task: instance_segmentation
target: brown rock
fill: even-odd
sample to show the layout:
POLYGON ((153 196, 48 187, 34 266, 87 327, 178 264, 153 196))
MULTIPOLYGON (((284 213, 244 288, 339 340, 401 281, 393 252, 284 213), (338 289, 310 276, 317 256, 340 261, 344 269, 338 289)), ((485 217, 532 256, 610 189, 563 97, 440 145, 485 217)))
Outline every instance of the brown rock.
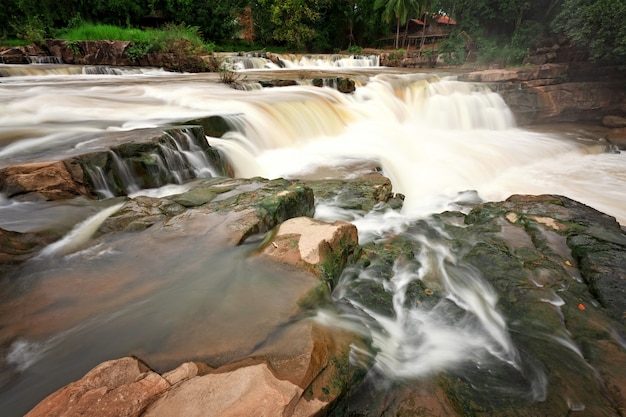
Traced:
POLYGON ((53 241, 56 237, 35 233, 23 233, 5 230, 0 228, 0 264, 6 264, 25 260, 37 253, 39 249, 53 241))
POLYGON ((175 369, 167 373, 163 374, 163 376, 169 384, 173 386, 177 384, 195 377, 205 375, 211 372, 215 368, 213 368, 206 364, 201 362, 187 362, 182 364, 175 369))
POLYGON ((185 381, 174 387, 149 406, 143 417, 209 417, 213 416, 226 417, 255 416, 290 416, 303 390, 291 382, 277 379, 266 363, 240 368, 229 372, 204 375, 185 381))
POLYGON ((82 182, 82 171, 78 170, 71 166, 61 161, 54 162, 44 162, 30 163, 7 167, 0 170, 0 191, 5 192, 9 198, 19 195, 32 193, 51 200, 58 199, 75 197, 81 195, 89 195, 82 182))
POLYGON ((607 138, 611 143, 615 144, 619 148, 626 151, 626 127, 622 128, 612 129, 607 133, 607 138))
POLYGON ((626 127, 626 118, 620 116, 612 115, 606 115, 602 120, 602 124, 607 127, 612 128, 622 128, 626 127))
POLYGON ((339 221, 330 224, 306 217, 298 217, 286 221, 279 226, 270 242, 263 248, 262 253, 277 261, 301 267, 314 271, 322 277, 329 266, 328 262, 338 261, 342 267, 358 244, 358 233, 356 227, 350 223, 339 221))
POLYGON ((26 415, 26 417, 65 417, 80 416, 101 417, 122 417, 140 416, 147 406, 170 386, 166 380, 148 368, 144 363, 133 357, 126 357, 121 359, 104 362, 89 372, 81 379, 68 385, 45 399, 26 415))

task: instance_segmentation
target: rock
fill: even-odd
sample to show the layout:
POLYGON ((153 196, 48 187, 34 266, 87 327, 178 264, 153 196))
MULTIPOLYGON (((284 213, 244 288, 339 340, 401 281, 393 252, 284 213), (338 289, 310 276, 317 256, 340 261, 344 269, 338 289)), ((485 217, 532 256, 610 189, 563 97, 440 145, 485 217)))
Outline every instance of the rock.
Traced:
POLYGON ((319 204, 329 204, 340 209, 355 210, 364 214, 374 209, 374 207, 383 203, 388 207, 397 209, 402 207, 402 198, 396 195, 392 191, 392 185, 390 180, 377 172, 371 172, 356 178, 340 180, 323 180, 305 181, 306 185, 313 189, 316 200, 319 204))
POLYGON ((235 417, 252 415, 261 416, 291 416, 298 400, 302 392, 301 388, 287 381, 277 379, 272 371, 266 363, 261 363, 257 365, 248 366, 222 373, 214 373, 193 378, 177 385, 164 394, 147 409, 142 417, 163 417, 170 416, 191 417, 198 416, 235 417))
POLYGON ((169 384, 173 386, 196 377, 206 375, 215 369, 206 364, 201 362, 187 362, 182 364, 175 369, 164 374, 163 377, 169 384))
POLYGON ((592 121, 600 121, 606 114, 614 112, 619 106, 623 99, 624 92, 613 84, 606 82, 557 83, 552 85, 537 85, 526 82, 521 84, 513 83, 509 85, 491 85, 492 89, 496 89, 515 114, 517 122, 521 124, 544 122, 592 121))
POLYGON ((602 120, 602 124, 607 127, 612 128, 625 128, 626 126, 626 118, 619 116, 611 115, 607 115, 609 116, 605 116, 602 120))
POLYGON ((59 237, 46 233, 22 233, 0 229, 0 265, 7 264, 11 264, 21 262, 33 256, 43 247, 49 244, 59 237))
POLYGON ((546 64, 542 65, 538 65, 514 68, 502 69, 493 69, 473 72, 460 75, 458 80, 472 82, 483 82, 488 83, 492 82, 515 81, 547 80, 560 79, 566 76, 569 68, 567 64, 546 64))
POLYGON ((626 127, 622 128, 611 129, 607 134, 607 139, 612 143, 622 150, 626 150, 626 127))
POLYGON ((626 362, 626 354, 618 343, 626 328, 625 305, 626 278, 621 265, 626 264, 626 235, 614 218, 562 196, 545 195, 541 196, 513 196, 504 202, 479 204, 466 216, 457 212, 449 212, 409 225, 409 235, 417 238, 392 236, 364 246, 356 267, 344 272, 342 291, 358 304, 377 314, 394 317, 393 299, 385 284, 398 269, 419 272, 426 242, 453 248, 461 257, 422 275, 407 288, 405 304, 428 311, 445 299, 446 291, 438 277, 444 267, 449 276, 463 277, 476 271, 494 290, 498 298, 498 309, 506 319, 510 336, 520 356, 517 370, 503 366, 464 365, 415 382, 389 383, 380 389, 384 377, 373 377, 374 384, 367 380, 342 400, 351 416, 379 415, 383 412, 399 416, 426 415, 454 415, 527 416, 564 414, 574 405, 590 415, 617 415, 625 403, 626 372, 616 372, 615 364, 626 362), (366 276, 376 276, 377 280, 358 279, 366 276), (550 383, 542 388, 540 382, 543 378, 550 383))
POLYGON ((0 170, 0 192, 4 193, 10 198, 27 195, 29 199, 35 199, 42 198, 51 200, 74 197, 88 194, 84 184, 84 180, 82 172, 75 161, 57 161, 55 162, 48 162, 28 163, 4 168, 0 170))
POLYGON ((28 62, 26 53, 24 47, 8 47, 4 48, 0 48, 0 63, 7 64, 27 64, 28 62))
POLYGON ((306 217, 298 217, 282 222, 264 243, 261 253, 279 262, 295 265, 314 272, 329 283, 335 284, 341 271, 351 258, 353 258, 358 246, 358 235, 356 227, 350 223, 338 221, 331 224, 319 221, 306 217))
POLYGON ((148 405, 154 401, 161 394, 170 387, 169 383, 159 375, 152 371, 143 363, 135 358, 127 357, 102 363, 92 370, 79 380, 68 385, 45 399, 25 416, 32 417, 67 417, 88 415, 94 417, 128 417, 141 416, 148 405))
POLYGON ((213 170, 216 176, 224 176, 232 173, 232 168, 216 149, 208 145, 201 126, 186 126, 163 129, 142 129, 126 132, 103 133, 89 142, 89 146, 74 147, 71 151, 58 156, 58 160, 43 162, 26 162, 0 169, 0 192, 6 193, 11 199, 19 196, 23 199, 65 199, 81 195, 92 198, 98 195, 115 196, 125 195, 130 191, 142 188, 155 188, 167 184, 193 179, 197 176, 196 166, 185 157, 185 153, 193 153, 196 158, 206 162, 206 170, 213 170), (162 169, 162 164, 169 164, 169 169, 162 169))

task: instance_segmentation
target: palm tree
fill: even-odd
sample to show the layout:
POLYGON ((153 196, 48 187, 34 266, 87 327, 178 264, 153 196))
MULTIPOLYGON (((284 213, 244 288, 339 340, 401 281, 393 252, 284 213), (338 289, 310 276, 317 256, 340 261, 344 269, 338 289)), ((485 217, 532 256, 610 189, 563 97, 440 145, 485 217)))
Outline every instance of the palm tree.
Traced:
POLYGON ((408 20, 408 14, 419 7, 420 0, 375 0, 374 7, 376 9, 383 9, 382 17, 385 22, 390 22, 394 17, 396 20, 396 30, 395 49, 399 49, 400 25, 408 20))

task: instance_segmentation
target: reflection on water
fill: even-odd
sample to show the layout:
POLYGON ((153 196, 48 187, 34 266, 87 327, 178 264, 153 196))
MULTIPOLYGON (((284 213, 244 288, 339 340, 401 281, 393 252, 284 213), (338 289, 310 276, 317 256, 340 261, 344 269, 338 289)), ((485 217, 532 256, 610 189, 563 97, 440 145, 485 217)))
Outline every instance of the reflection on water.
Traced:
MULTIPOLYGON (((378 167, 392 180, 394 191, 406 195, 403 211, 377 210, 367 213, 339 209, 327 201, 318 201, 317 218, 345 219, 356 223, 362 242, 374 241, 387 233, 404 234, 424 247, 418 270, 398 264, 386 290, 393 294, 393 318, 354 304, 343 282, 334 295, 337 305, 349 304, 361 312, 344 324, 371 337, 379 354, 371 357, 379 370, 390 377, 419 377, 456 366, 471 356, 476 363, 488 358, 524 375, 530 398, 539 399, 546 393, 541 367, 530 364, 512 341, 510 327, 496 307, 493 291, 472 268, 458 263, 443 234, 434 240, 408 230, 415 220, 449 208, 463 209, 482 200, 501 200, 515 193, 566 195, 616 217, 626 225, 624 154, 605 153, 597 143, 568 137, 566 132, 519 130, 501 97, 483 88, 428 74, 375 74, 351 96, 329 89, 306 86, 240 91, 215 83, 215 75, 153 74, 144 75, 16 77, 0 80, 0 168, 16 161, 29 161, 78 149, 109 136, 100 134, 156 126, 218 114, 236 119, 237 131, 207 141, 227 154, 239 176, 306 178, 355 176, 353 171, 378 167), (428 272, 436 270, 448 297, 431 310, 406 308, 406 288, 428 272)), ((141 232, 92 241, 69 234, 50 255, 31 260, 0 280, 1 408, 6 415, 20 415, 52 391, 77 378, 102 361, 134 353, 162 371, 196 358, 217 365, 246 356, 278 326, 286 324, 298 295, 311 284, 309 275, 297 276, 246 259, 253 247, 225 248, 215 226, 216 218, 198 216, 184 234, 158 225, 141 232)), ((114 210, 114 201, 20 202, 0 195, 0 227, 17 231, 53 230, 60 235, 107 208, 114 210)), ((381 279, 365 271, 356 271, 357 282, 381 279)), ((172 191, 165 188, 138 193, 158 195, 172 191)))

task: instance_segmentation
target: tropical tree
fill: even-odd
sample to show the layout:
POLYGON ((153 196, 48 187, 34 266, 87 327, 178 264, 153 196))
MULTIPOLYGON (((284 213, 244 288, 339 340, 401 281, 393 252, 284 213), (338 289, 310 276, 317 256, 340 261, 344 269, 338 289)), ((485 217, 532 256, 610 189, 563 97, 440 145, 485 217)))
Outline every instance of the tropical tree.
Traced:
POLYGON ((396 20, 396 31, 395 48, 399 49, 400 28, 401 24, 406 23, 410 12, 419 9, 419 0, 376 0, 374 6, 377 10, 382 9, 382 16, 383 20, 389 23, 394 19, 396 20))

